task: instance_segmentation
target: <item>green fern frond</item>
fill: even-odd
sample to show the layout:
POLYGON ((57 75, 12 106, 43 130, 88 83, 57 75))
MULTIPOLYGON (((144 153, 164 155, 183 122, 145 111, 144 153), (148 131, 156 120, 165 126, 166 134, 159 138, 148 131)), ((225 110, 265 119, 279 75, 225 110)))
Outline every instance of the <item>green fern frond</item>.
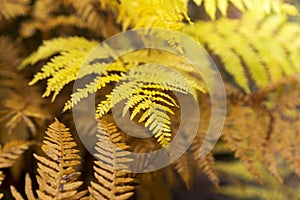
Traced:
POLYGON ((48 158, 34 154, 35 158, 39 161, 37 170, 39 175, 37 177, 37 181, 39 185, 39 189, 37 191, 38 197, 41 199, 72 199, 79 194, 83 196, 84 195, 76 190, 82 185, 82 181, 77 181, 78 176, 79 178, 80 172, 75 171, 75 167, 80 164, 80 157, 77 153, 76 144, 73 140, 72 136, 69 132, 69 129, 67 128, 56 119, 54 123, 51 124, 46 132, 47 135, 43 141, 42 150, 46 154, 48 158))
POLYGON ((26 150, 33 144, 32 142, 24 141, 13 141, 7 143, 2 147, 1 145, 0 148, 0 168, 5 168, 12 167, 16 161, 24 152, 26 150))
POLYGON ((221 11, 220 12, 223 16, 227 16, 227 11, 230 4, 231 4, 238 9, 243 12, 247 11, 245 10, 259 12, 267 14, 273 14, 271 13, 280 14, 282 13, 287 14, 293 16, 298 15, 298 11, 296 7, 293 5, 285 2, 281 0, 282 1, 266 0, 193 0, 196 5, 199 6, 204 5, 205 12, 207 13, 212 20, 216 19, 217 10, 221 11))
POLYGON ((98 153, 95 155, 98 159, 95 163, 94 169, 95 171, 95 176, 98 182, 91 182, 89 189, 91 196, 95 199, 115 199, 124 200, 130 198, 133 194, 134 186, 132 186, 134 179, 132 178, 124 171, 132 160, 128 157, 130 153, 125 153, 120 151, 120 149, 126 150, 130 147, 125 144, 121 142, 122 136, 117 132, 117 128, 113 125, 108 123, 104 120, 99 119, 98 122, 98 141, 95 147, 98 153))
POLYGON ((287 22, 286 16, 278 15, 273 15, 266 17, 262 17, 253 13, 249 13, 244 15, 241 19, 235 20, 223 18, 214 22, 197 22, 194 26, 186 27, 185 33, 191 35, 196 32, 197 38, 200 43, 207 45, 209 49, 221 59, 227 72, 232 75, 237 84, 247 92, 250 92, 250 82, 253 81, 257 87, 261 87, 265 86, 269 83, 280 79, 284 76, 299 72, 299 52, 300 46, 298 42, 300 28, 295 23, 287 22), (286 31, 291 30, 291 32, 286 31))
POLYGON ((29 0, 19 0, 15 1, 7 0, 0 0, 0 8, 1 6, 0 15, 0 20, 9 20, 18 16, 22 16, 27 14, 29 10, 29 6, 30 2, 29 0))

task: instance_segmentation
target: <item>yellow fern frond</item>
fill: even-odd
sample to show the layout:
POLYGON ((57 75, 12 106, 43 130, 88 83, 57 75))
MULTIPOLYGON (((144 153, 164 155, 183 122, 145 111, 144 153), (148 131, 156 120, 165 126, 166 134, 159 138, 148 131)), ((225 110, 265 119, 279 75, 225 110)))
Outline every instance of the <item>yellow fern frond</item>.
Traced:
POLYGON ((9 0, 0 0, 0 8, 1 6, 0 15, 0 20, 6 19, 4 20, 9 20, 18 16, 26 15, 27 14, 29 10, 29 6, 30 2, 29 0, 19 0, 15 1, 9 0))
POLYGON ((54 92, 52 100, 54 100, 64 86, 70 82, 76 80, 78 71, 86 57, 88 56, 92 49, 96 47, 97 43, 93 41, 89 41, 83 38, 77 37, 72 38, 59 38, 47 41, 33 54, 24 60, 20 67, 23 67, 29 64, 33 65, 40 60, 49 58, 55 54, 59 53, 59 55, 54 56, 47 64, 42 67, 42 71, 36 74, 33 79, 30 83, 31 85, 42 79, 49 78, 47 83, 47 87, 45 92, 43 96, 49 96, 53 92, 54 92))
POLYGON ((71 94, 71 99, 65 103, 64 111, 73 107, 84 98, 87 98, 89 94, 91 94, 95 93, 102 88, 103 88, 108 84, 112 82, 117 82, 123 77, 117 74, 112 74, 103 77, 101 76, 96 77, 93 81, 87 84, 85 88, 79 88, 75 93, 71 94))
POLYGON ((91 196, 95 199, 115 199, 124 200, 130 198, 133 194, 134 186, 132 186, 134 179, 130 177, 128 173, 124 172, 128 165, 132 160, 128 157, 130 153, 125 153, 120 151, 120 149, 126 150, 128 147, 126 144, 121 142, 122 138, 120 134, 114 125, 110 124, 105 121, 100 119, 98 122, 98 141, 96 145, 97 154, 95 155, 98 159, 95 163, 94 169, 95 171, 95 176, 98 182, 91 182, 89 189, 91 196))
POLYGON ((176 0, 172 1, 164 0, 151 0, 147 1, 139 0, 132 1, 128 0, 122 0, 119 9, 119 16, 118 21, 122 21, 124 31, 130 27, 134 28, 145 27, 155 27, 168 28, 178 30, 183 26, 183 19, 189 20, 187 13, 187 0, 176 0), (147 12, 144 11, 147 10, 147 12))
POLYGON ((245 10, 251 11, 260 12, 268 15, 273 13, 278 14, 284 13, 293 16, 298 15, 298 11, 296 7, 293 5, 285 2, 281 0, 280 1, 268 0, 193 0, 196 5, 199 6, 204 5, 205 12, 207 13, 212 20, 216 19, 217 10, 219 10, 222 15, 225 16, 227 15, 227 11, 230 4, 231 4, 238 9, 243 12, 247 11, 245 10))
POLYGON ((280 79, 284 76, 299 72, 299 53, 300 46, 298 42, 298 34, 300 30, 299 26, 291 22, 287 22, 286 16, 278 15, 272 15, 267 17, 255 16, 255 13, 250 13, 237 20, 222 18, 214 22, 197 22, 194 27, 186 27, 185 32, 190 35, 192 33, 199 32, 196 34, 199 42, 209 47, 222 61, 227 72, 232 75, 237 84, 247 92, 250 92, 250 83, 254 82, 257 87, 261 87, 266 86, 269 82, 273 82, 280 79))
POLYGON ((38 197, 41 199, 72 199, 73 197, 78 195, 78 188, 82 185, 82 181, 77 181, 77 177, 81 174, 74 169, 80 164, 80 157, 77 153, 76 144, 73 140, 72 136, 69 132, 69 129, 67 128, 56 119, 54 123, 51 124, 46 132, 47 135, 43 141, 42 150, 46 154, 48 158, 34 154, 35 158, 39 161, 37 170, 39 175, 37 177, 37 181, 39 185, 39 189, 37 191, 38 197))
POLYGON ((1 145, 0 148, 0 168, 5 168, 12 167, 16 161, 24 152, 26 150, 30 147, 29 146, 33 144, 32 142, 24 141, 13 141, 7 143, 2 147, 1 145))

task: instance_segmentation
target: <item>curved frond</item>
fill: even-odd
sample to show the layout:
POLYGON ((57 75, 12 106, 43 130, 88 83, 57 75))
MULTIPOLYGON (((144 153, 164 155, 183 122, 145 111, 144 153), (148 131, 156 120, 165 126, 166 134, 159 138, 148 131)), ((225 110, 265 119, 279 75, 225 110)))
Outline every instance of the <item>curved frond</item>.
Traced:
POLYGON ((77 181, 77 179, 81 173, 76 171, 74 168, 80 164, 80 157, 77 153, 76 144, 73 140, 72 136, 69 132, 69 129, 67 128, 56 119, 55 122, 51 124, 46 132, 47 135, 43 141, 42 150, 48 156, 45 157, 34 154, 35 158, 39 161, 37 170, 38 172, 37 180, 39 187, 37 191, 38 197, 41 199, 71 199, 78 194, 78 188, 82 185, 82 181, 77 181))
POLYGON ((31 85, 36 83, 38 81, 48 78, 46 90, 43 96, 49 96, 53 91, 54 93, 52 100, 56 99, 55 98, 64 86, 77 78, 78 71, 86 57, 88 56, 92 49, 96 47, 98 43, 91 41, 89 41, 83 38, 77 37, 73 37, 71 38, 59 38, 47 41, 34 53, 30 56, 25 59, 21 65, 21 68, 29 64, 33 65, 34 64, 41 60, 46 59, 56 54, 59 54, 50 59, 48 63, 41 68, 42 72, 38 72, 30 83, 31 85))
POLYGON ((266 14, 273 14, 271 13, 279 14, 283 13, 294 16, 298 14, 298 10, 297 9, 294 5, 287 3, 286 2, 282 0, 278 1, 268 0, 193 0, 196 5, 199 6, 203 5, 206 13, 207 13, 212 20, 216 19, 217 10, 219 10, 222 15, 225 16, 227 15, 228 8, 231 4, 238 9, 243 12, 247 11, 245 10, 259 12, 266 14))
POLYGON ((128 164, 132 161, 129 157, 129 153, 124 153, 119 150, 126 150, 130 147, 123 143, 122 142, 122 136, 117 132, 117 128, 113 125, 106 122, 105 120, 99 119, 98 124, 98 141, 95 147, 98 153, 96 154, 97 160, 94 165, 95 175, 98 182, 91 182, 89 189, 91 196, 96 199, 117 199, 122 200, 129 199, 133 194, 134 186, 132 186, 134 179, 132 178, 126 172, 122 171, 127 168, 128 164))
POLYGON ((263 17, 254 13, 250 13, 244 15, 241 19, 235 20, 222 18, 214 22, 197 22, 194 27, 185 27, 185 33, 191 34, 197 32, 197 38, 199 42, 205 45, 216 55, 220 58, 227 72, 232 75, 237 84, 247 92, 250 92, 250 87, 254 82, 257 87, 261 87, 265 86, 269 83, 279 80, 284 76, 299 72, 299 52, 300 46, 298 41, 300 29, 298 25, 292 22, 287 22, 286 16, 278 15, 272 15, 267 17, 263 17))

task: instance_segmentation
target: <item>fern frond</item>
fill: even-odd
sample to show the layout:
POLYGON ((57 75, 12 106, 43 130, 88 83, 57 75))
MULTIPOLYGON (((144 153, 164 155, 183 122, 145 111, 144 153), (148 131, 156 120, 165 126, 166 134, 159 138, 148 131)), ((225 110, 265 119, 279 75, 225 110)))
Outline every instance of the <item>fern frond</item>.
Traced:
POLYGON ((29 6, 30 2, 29 0, 19 0, 15 1, 7 0, 0 0, 0 8, 1 6, 0 15, 0 20, 9 20, 18 16, 22 16, 27 14, 29 10, 29 6))
POLYGON ((177 105, 172 97, 157 90, 147 90, 152 87, 156 89, 175 91, 183 93, 191 93, 195 95, 193 89, 188 84, 184 76, 181 75, 172 71, 168 74, 169 70, 165 69, 164 67, 151 65, 144 65, 146 66, 135 68, 129 71, 127 76, 124 76, 124 81, 129 80, 129 82, 121 82, 121 84, 115 87, 111 93, 97 106, 96 117, 100 118, 106 114, 113 107, 118 103, 126 99, 125 106, 123 110, 123 115, 126 114, 130 107, 132 108, 131 119, 133 119, 142 109, 145 113, 140 117, 139 122, 145 122, 145 127, 148 127, 149 129, 160 144, 165 147, 167 146, 170 140, 171 133, 170 124, 170 118, 167 113, 174 114, 174 113, 170 107, 177 105), (168 105, 166 107, 162 104, 168 105))
POLYGON ((220 180, 219 176, 215 167, 215 161, 213 153, 209 153, 203 157, 199 157, 200 153, 200 150, 202 146, 204 137, 204 133, 200 131, 200 132, 197 133, 196 138, 193 143, 191 147, 191 149, 193 153, 193 158, 197 163, 196 167, 197 166, 200 169, 203 174, 205 174, 212 184, 214 184, 215 187, 219 187, 220 180))
POLYGON ((184 154, 182 157, 177 160, 174 164, 175 169, 178 173, 185 184, 185 185, 187 189, 191 189, 192 178, 192 174, 191 165, 187 154, 184 154))
POLYGON ((24 38, 28 38, 34 36, 34 34, 38 32, 36 31, 41 31, 42 34, 46 37, 49 32, 55 28, 58 28, 64 26, 71 26, 80 28, 84 28, 87 26, 86 25, 83 20, 79 18, 76 16, 70 15, 72 16, 57 15, 59 16, 51 16, 50 18, 42 19, 34 19, 30 21, 26 21, 21 25, 20 30, 20 35, 24 38))
POLYGON ((129 175, 123 170, 126 170, 128 165, 132 160, 128 157, 130 153, 125 153, 120 151, 120 149, 126 150, 129 146, 121 142, 122 137, 114 125, 108 123, 101 119, 98 122, 98 141, 95 147, 98 153, 95 155, 98 159, 95 163, 94 169, 95 171, 95 176, 99 183, 91 182, 89 189, 90 193, 93 198, 98 199, 117 199, 124 200, 130 198, 133 194, 134 186, 132 186, 134 179, 129 177, 129 175))
POLYGON ((221 59, 227 72, 232 75, 237 84, 247 92, 250 92, 250 82, 254 82, 258 88, 265 86, 269 83, 279 80, 284 76, 299 72, 299 57, 297 52, 299 52, 298 34, 300 30, 299 26, 291 22, 287 22, 286 16, 278 15, 272 15, 267 17, 255 16, 255 13, 249 13, 244 15, 241 19, 235 20, 222 18, 214 22, 197 22, 194 27, 186 27, 185 33, 191 35, 197 32, 197 38, 200 43, 207 45, 210 50, 221 59), (291 32, 286 31, 291 29, 291 32))
POLYGON ((51 124, 46 132, 47 135, 43 141, 42 150, 46 154, 48 158, 34 154, 35 158, 39 161, 37 170, 39 175, 37 177, 37 181, 39 185, 39 189, 37 191, 38 197, 41 199, 72 199, 72 197, 77 195, 78 193, 77 189, 82 185, 82 181, 77 181, 77 177, 81 174, 74 169, 80 164, 80 157, 77 153, 76 144, 73 140, 72 136, 69 132, 69 129, 67 128, 56 119, 54 123, 51 124))
POLYGON ((38 72, 30 83, 31 85, 36 83, 37 81, 49 78, 47 83, 47 87, 45 92, 43 96, 49 96, 53 91, 54 93, 52 100, 54 100, 63 87, 70 82, 76 80, 78 71, 86 57, 88 56, 92 49, 96 47, 97 43, 92 41, 89 41, 83 38, 77 37, 73 37, 71 38, 59 38, 47 41, 33 54, 24 60, 20 67, 23 67, 29 64, 33 65, 40 60, 47 59, 55 54, 59 53, 59 55, 54 56, 47 64, 42 67, 42 72, 38 72))
POLYGON ((9 76, 9 73, 13 73, 10 71, 13 71, 15 67, 16 67, 21 63, 22 59, 22 58, 20 55, 21 50, 20 46, 15 43, 12 38, 11 38, 7 36, 0 36, 0 72, 1 76, 9 76), (8 55, 4 52, 10 52, 8 55))
POLYGON ((216 19, 217 10, 221 11, 220 12, 223 16, 227 16, 227 11, 230 4, 231 4, 238 9, 243 12, 247 11, 245 10, 259 12, 266 14, 273 14, 271 13, 280 14, 282 13, 287 14, 293 16, 298 15, 298 11, 296 7, 293 5, 285 2, 281 0, 282 1, 264 0, 193 0, 196 5, 199 6, 204 5, 205 12, 207 13, 212 20, 216 19))
POLYGON ((112 13, 108 13, 106 9, 104 11, 102 1, 96 0, 76 1, 78 0, 63 0, 64 5, 68 6, 72 6, 76 12, 79 16, 81 20, 85 22, 87 28, 88 28, 94 32, 99 35, 101 35, 105 38, 109 38, 108 37, 118 33, 119 31, 114 19, 112 13))
POLYGON ((118 22, 122 21, 124 31, 130 27, 134 28, 149 27, 155 27, 168 28, 178 30, 183 26, 183 19, 190 20, 187 14, 187 0, 176 0, 172 1, 164 0, 154 0, 148 1, 136 0, 138 1, 122 0, 119 7, 119 11, 118 22), (147 10, 147 13, 144 11, 147 10))
MULTIPOLYGON (((1 171, 0 172, 0 187, 5 177, 4 173, 1 171)), ((4 195, 2 194, 4 193, 0 193, 0 199, 2 199, 4 195)))
POLYGON ((23 96, 21 91, 18 95, 14 92, 9 92, 7 98, 3 100, 1 107, 2 107, 2 111, 3 115, 0 119, 0 121, 5 121, 5 127, 8 128, 8 132, 10 133, 14 130, 16 126, 22 122, 29 128, 32 134, 36 134, 36 126, 34 123, 33 119, 39 119, 44 120, 49 118, 49 115, 46 110, 42 107, 43 103, 37 95, 33 89, 26 91, 27 96, 23 96))
POLYGON ((111 75, 103 76, 105 77, 101 76, 96 77, 93 81, 87 84, 85 88, 79 88, 75 93, 71 94, 71 98, 70 100, 66 102, 64 109, 65 110, 70 109, 83 99, 88 97, 89 94, 91 94, 95 93, 102 88, 103 88, 108 84, 112 82, 117 82, 123 77, 117 74, 109 74, 111 75))
POLYGON ((13 141, 7 143, 2 147, 1 145, 0 148, 0 168, 5 168, 12 167, 16 161, 24 152, 25 151, 33 144, 32 142, 24 141, 13 141))

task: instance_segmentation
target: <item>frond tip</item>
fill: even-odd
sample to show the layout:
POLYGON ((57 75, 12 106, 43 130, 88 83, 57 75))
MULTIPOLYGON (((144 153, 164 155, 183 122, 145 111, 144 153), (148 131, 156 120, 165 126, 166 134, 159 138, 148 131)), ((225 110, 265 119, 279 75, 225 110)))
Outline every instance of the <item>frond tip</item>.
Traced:
POLYGON ((48 156, 48 158, 34 154, 35 158, 39 161, 37 170, 39 175, 37 177, 37 181, 39 185, 39 189, 37 191, 38 197, 41 199, 59 199, 63 200, 70 199, 78 199, 85 194, 76 191, 82 185, 82 181, 77 181, 77 177, 81 174, 75 170, 75 167, 80 164, 80 158, 78 154, 78 150, 76 148, 75 150, 76 144, 73 140, 72 136, 69 132, 69 129, 67 128, 61 123, 56 119, 54 123, 51 124, 46 132, 47 136, 45 138, 43 142, 42 149, 44 153, 48 156))

